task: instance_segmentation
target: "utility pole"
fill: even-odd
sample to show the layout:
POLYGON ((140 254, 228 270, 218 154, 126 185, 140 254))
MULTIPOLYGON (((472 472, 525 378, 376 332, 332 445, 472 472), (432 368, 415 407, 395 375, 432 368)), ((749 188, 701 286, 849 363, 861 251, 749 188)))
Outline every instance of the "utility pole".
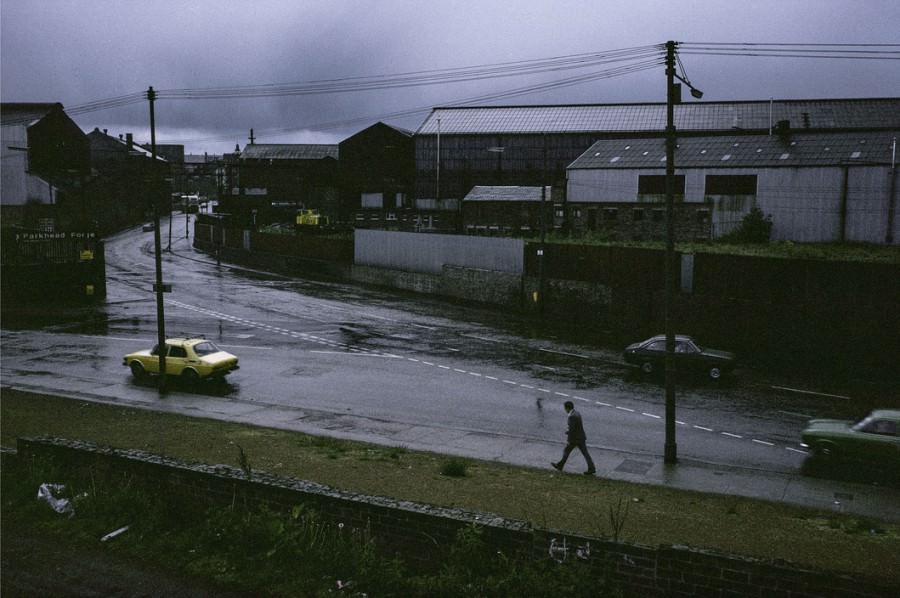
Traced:
POLYGON ((665 434, 664 463, 674 465, 677 461, 677 444, 675 438, 675 382, 673 310, 674 284, 674 226, 675 215, 674 204, 676 132, 674 122, 674 105, 676 101, 675 70, 675 41, 667 41, 666 47, 667 105, 667 117, 665 135, 666 141, 666 232, 665 269, 665 368, 665 434))
POLYGON ((154 224, 155 270, 156 275, 154 288, 156 297, 159 359, 159 392, 162 396, 167 393, 166 368, 166 339, 164 319, 164 302, 163 297, 164 289, 162 271, 159 202, 159 177, 157 171, 156 154, 155 121, 154 102, 156 98, 156 94, 151 85, 146 93, 149 103, 150 130, 151 138, 151 168, 150 172, 152 177, 151 186, 151 202, 153 206, 154 224))

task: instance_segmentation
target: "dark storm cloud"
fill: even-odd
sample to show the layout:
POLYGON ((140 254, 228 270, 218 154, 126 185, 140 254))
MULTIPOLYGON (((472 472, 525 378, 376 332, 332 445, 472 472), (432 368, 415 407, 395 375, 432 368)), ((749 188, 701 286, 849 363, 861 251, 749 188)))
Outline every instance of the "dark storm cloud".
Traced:
MULTIPOLYGON (((2 101, 60 101, 68 108, 104 99, 145 92, 149 86, 163 90, 275 84, 379 75, 492 64, 658 44, 670 39, 692 42, 898 43, 896 28, 900 7, 894 0, 761 0, 739 3, 712 0, 623 2, 516 0, 446 0, 442 2, 347 0, 234 1, 2 0, 0 6, 2 101)), ((159 143, 185 143, 189 151, 223 152, 245 143, 251 127, 261 142, 335 142, 380 119, 415 130, 426 114, 390 119, 384 115, 416 107, 428 107, 534 82, 538 76, 338 94, 219 100, 160 100, 156 104, 159 143), (371 122, 321 130, 321 125, 370 116, 371 122)), ((894 96, 899 88, 895 61, 822 61, 740 57, 683 56, 684 69, 710 100, 789 98, 894 96)), ((570 103, 664 101, 664 74, 662 68, 509 100, 504 103, 570 103)), ((148 106, 144 100, 121 108, 80 114, 75 119, 85 131, 98 127, 146 139, 148 106)))

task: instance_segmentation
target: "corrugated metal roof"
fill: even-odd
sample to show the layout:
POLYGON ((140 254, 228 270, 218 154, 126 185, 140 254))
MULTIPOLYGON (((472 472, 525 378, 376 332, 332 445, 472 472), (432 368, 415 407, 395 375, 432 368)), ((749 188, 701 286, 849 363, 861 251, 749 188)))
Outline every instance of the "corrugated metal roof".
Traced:
MULTIPOLYGON (((900 136, 900 129, 894 132, 860 133, 793 133, 784 141, 777 135, 738 135, 678 138, 675 157, 676 168, 788 167, 864 163, 890 164, 893 140, 900 136)), ((666 144, 663 138, 602 140, 597 142, 570 165, 568 169, 585 169, 664 168, 666 160, 666 144)))
POLYGON ((8 102, 0 104, 0 122, 4 125, 29 125, 41 119, 51 112, 56 109, 64 109, 61 103, 10 103, 8 102))
MULTIPOLYGON (((528 201, 541 201, 541 186, 474 186, 470 192, 465 196, 463 201, 513 201, 517 202, 528 201)), ((545 187, 545 197, 547 201, 551 201, 551 187, 545 187)))
MULTIPOLYGON (((436 107, 417 131, 417 135, 436 135, 439 125, 441 134, 510 134, 608 132, 660 132, 666 127, 666 103, 645 103, 641 104, 614 104, 535 106, 436 107)), ((789 120, 794 129, 900 129, 900 98, 874 98, 868 99, 741 101, 725 102, 690 102, 673 106, 676 129, 690 131, 765 130, 782 120, 789 120)))
POLYGON ((339 159, 339 146, 335 144, 248 144, 240 154, 240 159, 273 160, 314 160, 326 158, 339 159))

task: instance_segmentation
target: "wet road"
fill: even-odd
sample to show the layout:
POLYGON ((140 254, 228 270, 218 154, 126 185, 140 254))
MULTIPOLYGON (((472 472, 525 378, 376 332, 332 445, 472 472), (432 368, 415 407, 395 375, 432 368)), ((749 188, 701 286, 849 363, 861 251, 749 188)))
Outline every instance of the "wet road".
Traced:
MULTIPOLYGON (((41 326, 38 330, 2 329, 3 356, 0 368, 3 384, 50 392, 64 392, 124 404, 167 410, 167 404, 195 405, 199 413, 206 402, 225 401, 236 418, 258 414, 257 423, 279 427, 301 420, 308 430, 347 436, 375 435, 392 444, 405 444, 413 428, 421 441, 457 433, 562 442, 565 423, 562 401, 573 400, 583 414, 590 445, 661 460, 664 446, 664 391, 659 381, 645 379, 622 363, 617 348, 541 335, 514 317, 418 297, 411 298, 348 285, 299 280, 228 266, 194 250, 185 236, 184 218, 174 217, 171 250, 163 256, 164 280, 174 288, 164 296, 167 336, 202 334, 241 358, 241 368, 223 384, 204 384, 194 388, 172 383, 168 397, 161 400, 153 384, 135 382, 121 363, 123 354, 154 345, 157 336, 152 234, 131 230, 107 240, 108 303, 79 313, 74 321, 41 326)), ((744 369, 731 379, 716 383, 692 379, 679 389, 676 427, 679 458, 799 475, 805 454, 799 445, 799 432, 810 417, 856 417, 884 398, 892 389, 813 388, 744 369)))

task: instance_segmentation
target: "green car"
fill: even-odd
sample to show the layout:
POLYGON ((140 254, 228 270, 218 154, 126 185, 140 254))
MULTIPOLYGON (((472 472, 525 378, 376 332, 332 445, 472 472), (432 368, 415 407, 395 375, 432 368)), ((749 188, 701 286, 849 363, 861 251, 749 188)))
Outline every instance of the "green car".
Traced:
POLYGON ((883 465, 900 467, 900 437, 897 432, 900 428, 900 410, 875 410, 858 422, 824 419, 811 420, 802 434, 802 446, 811 451, 813 457, 822 460, 831 460, 840 459, 864 461, 872 465, 883 465))

